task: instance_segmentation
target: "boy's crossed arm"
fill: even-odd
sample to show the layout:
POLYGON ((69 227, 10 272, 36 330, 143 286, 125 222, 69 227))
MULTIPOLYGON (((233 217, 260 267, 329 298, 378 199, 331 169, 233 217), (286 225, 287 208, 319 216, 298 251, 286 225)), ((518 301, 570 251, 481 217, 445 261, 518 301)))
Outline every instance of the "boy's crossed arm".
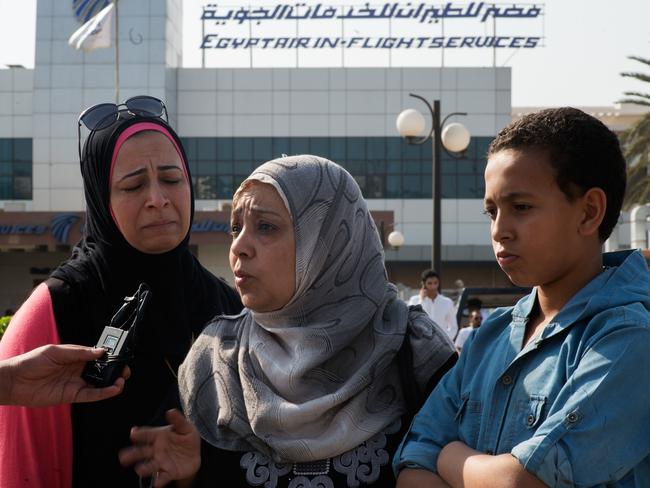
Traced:
POLYGON ((543 488, 547 486, 524 468, 511 454, 489 455, 475 450, 460 441, 453 441, 443 448, 438 458, 437 467, 441 477, 452 487, 458 487, 507 488, 511 487, 536 488, 543 488))
POLYGON ((522 465, 511 454, 491 455, 476 451, 460 441, 452 441, 443 447, 437 458, 437 473, 424 469, 405 468, 398 473, 397 488, 424 488, 463 487, 470 488, 474 487, 487 488, 546 488, 546 484, 524 469, 522 465))

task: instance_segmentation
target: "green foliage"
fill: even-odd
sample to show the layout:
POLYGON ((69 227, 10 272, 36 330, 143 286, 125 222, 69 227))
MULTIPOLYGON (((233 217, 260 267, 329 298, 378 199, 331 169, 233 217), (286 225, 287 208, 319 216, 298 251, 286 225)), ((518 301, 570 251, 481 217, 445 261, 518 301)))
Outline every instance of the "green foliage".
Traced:
POLYGON ((11 316, 2 316, 4 317, 0 317, 0 339, 1 339, 11 319, 11 316))
MULTIPOLYGON (((640 119, 637 123, 622 134, 621 139, 622 148, 628 165, 628 182, 624 208, 629 210, 632 206, 650 203, 650 112, 640 119)), ((629 103, 650 107, 650 94, 645 93, 628 91, 623 94, 627 96, 618 103, 629 103)), ((650 84, 650 75, 637 72, 623 72, 621 76, 635 79, 650 84)), ((650 60, 632 55, 628 58, 650 67, 650 60)))

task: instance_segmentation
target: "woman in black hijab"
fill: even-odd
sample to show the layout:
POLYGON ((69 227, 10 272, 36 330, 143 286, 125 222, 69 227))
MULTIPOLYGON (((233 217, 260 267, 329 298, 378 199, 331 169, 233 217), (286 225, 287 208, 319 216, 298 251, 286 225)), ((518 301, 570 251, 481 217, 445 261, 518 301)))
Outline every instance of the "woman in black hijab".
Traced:
POLYGON ((28 486, 138 486, 137 475, 119 466, 117 451, 128 444, 130 426, 159 422, 177 390, 176 371, 206 321, 216 315, 238 313, 242 306, 238 296, 226 283, 203 268, 189 250, 190 223, 194 212, 194 199, 187 160, 179 138, 163 120, 122 110, 108 127, 90 131, 80 161, 87 207, 85 236, 74 248, 71 258, 54 271, 49 279, 35 291, 15 317, 0 347, 0 357, 11 356, 47 342, 94 345, 125 297, 133 294, 143 281, 151 288, 151 299, 139 328, 135 356, 130 364, 131 376, 122 395, 102 402, 35 410, 15 407, 0 408, 0 480, 28 481, 28 486), (10 447, 12 455, 5 457, 10 447))

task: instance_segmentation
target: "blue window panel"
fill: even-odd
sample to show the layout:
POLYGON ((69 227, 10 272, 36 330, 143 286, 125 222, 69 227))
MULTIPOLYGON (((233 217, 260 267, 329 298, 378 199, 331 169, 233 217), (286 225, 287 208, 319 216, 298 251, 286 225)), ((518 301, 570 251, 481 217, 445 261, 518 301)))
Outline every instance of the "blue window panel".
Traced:
POLYGON ((405 143, 402 139, 397 137, 391 138, 384 138, 386 146, 386 152, 385 157, 388 159, 401 159, 403 150, 405 143))
POLYGON ((17 162, 32 163, 32 140, 27 138, 20 138, 18 139, 14 139, 14 161, 17 162))
POLYGON ((219 175, 217 178, 217 198, 222 199, 228 199, 232 198, 233 194, 233 176, 230 175, 226 176, 219 175))
POLYGON ((402 186, 401 175, 388 175, 386 178, 386 193, 385 198, 401 198, 402 192, 402 186))
POLYGON ((375 159, 373 160, 368 160, 366 163, 366 170, 369 175, 382 175, 386 173, 386 168, 387 164, 385 159, 375 159))
POLYGON ((253 151, 252 142, 250 138, 243 138, 237 137, 233 139, 233 159, 238 160, 253 160, 253 151))
POLYGON ((431 143, 426 143, 421 145, 415 144, 408 144, 404 141, 401 141, 404 147, 402 152, 403 158, 408 159, 421 159, 423 154, 423 148, 427 148, 426 153, 430 159, 432 157, 431 148, 431 143))
POLYGON ((13 157, 13 139, 0 139, 0 162, 13 162, 14 158, 13 157))
POLYGON ((215 175, 217 171, 217 165, 216 161, 209 161, 207 162, 203 161, 199 161, 197 167, 197 176, 202 176, 215 175))
POLYGON ((224 161, 217 161, 216 166, 216 174, 219 175, 232 175, 233 173, 233 162, 230 160, 226 160, 224 161))
POLYGON ((32 170, 32 163, 30 162, 28 163, 18 162, 13 164, 13 172, 14 176, 21 177, 29 177, 31 182, 32 170))
POLYGON ((330 141, 330 147, 329 151, 331 156, 330 159, 340 164, 344 162, 346 158, 347 148, 347 142, 345 138, 331 138, 330 141))
POLYGON ((442 158, 439 164, 441 165, 440 170, 441 174, 445 175, 450 174, 448 175, 457 174, 457 166, 456 161, 449 158, 442 158))
POLYGON ((203 161, 216 161, 217 157, 217 142, 216 138, 197 138, 197 156, 198 160, 203 161))
POLYGON ((367 159, 382 159, 386 157, 386 139, 383 137, 368 137, 367 140, 367 159))
POLYGON ((197 156, 198 157, 196 148, 197 144, 197 138, 180 138, 185 151, 188 161, 191 163, 197 160, 197 156))
POLYGON ((477 194, 476 179, 476 175, 472 174, 459 174, 457 177, 457 194, 456 198, 475 198, 477 194))
MULTIPOLYGON (((432 178, 430 174, 423 176, 422 181, 422 194, 419 198, 432 198, 432 178)), ((445 180, 443 176, 441 184, 444 185, 445 180)), ((444 190, 442 194, 444 197, 444 190)))
POLYGON ((365 138, 356 137, 352 137, 347 140, 347 160, 356 159, 365 159, 366 155, 365 138))
POLYGON ((290 150, 289 155, 293 155, 308 154, 309 152, 309 138, 291 138, 290 141, 290 150))
POLYGON ((365 198, 366 192, 366 179, 367 179, 365 175, 353 175, 353 177, 359 187, 361 191, 365 198))
POLYGON ((477 159, 476 162, 476 167, 477 173, 481 174, 481 176, 484 172, 486 168, 487 164, 487 159, 477 159))
POLYGON ((309 153, 312 154, 322 156, 330 159, 330 138, 314 137, 309 139, 309 145, 310 143, 309 153))
POLYGON ((384 192, 385 184, 385 175, 368 175, 366 178, 364 193, 363 193, 365 198, 383 198, 385 191, 384 192))
POLYGON ((12 199, 13 195, 13 178, 10 176, 0 176, 0 199, 12 199))
POLYGON ((420 163, 420 172, 423 176, 427 176, 430 177, 432 172, 432 167, 433 163, 431 159, 427 160, 421 160, 420 163))
POLYGON ((0 176, 11 176, 13 173, 13 166, 12 162, 10 162, 0 161, 0 176))
MULTIPOLYGON (((408 145, 401 137, 317 137, 303 138, 275 137, 271 138, 187 138, 183 140, 191 155, 192 146, 211 147, 203 139, 216 140, 216 169, 208 170, 208 166, 195 167, 190 158, 191 170, 199 176, 215 175, 233 178, 217 182, 199 181, 206 189, 204 194, 223 195, 230 181, 229 199, 242 180, 257 166, 267 160, 278 157, 283 153, 291 155, 305 153, 321 155, 344 166, 357 178, 366 198, 431 198, 431 173, 432 165, 431 142, 421 145, 408 145)), ((482 198, 484 193, 483 174, 486 162, 484 154, 490 142, 491 137, 474 137, 463 158, 454 158, 442 150, 440 163, 443 180, 443 197, 448 198, 482 198)), ((11 165, 11 170, 5 170, 13 176, 15 171, 11 165)), ((212 163, 201 156, 202 163, 212 163)))
POLYGON ((217 139, 217 160, 233 160, 233 138, 224 138, 217 139))
POLYGON ((491 142, 491 138, 473 138, 474 143, 476 146, 476 152, 475 156, 477 160, 487 160, 488 149, 491 142))
POLYGON ((238 176, 242 176, 246 177, 251 174, 253 170, 257 165, 251 161, 236 161, 233 163, 234 169, 234 174, 238 176))
MULTIPOLYGON (((441 188, 441 194, 442 198, 457 198, 457 175, 442 175, 441 188)), ((431 191, 429 191, 429 197, 431 197, 431 191)))
POLYGON ((471 198, 479 198, 483 199, 485 195, 485 181, 483 176, 482 174, 480 175, 476 175, 476 190, 475 194, 476 195, 471 198))
POLYGON ((32 175, 33 171, 32 158, 32 139, 26 138, 0 138, 0 200, 23 200, 32 198, 32 175))
POLYGON ((263 137, 265 138, 253 138, 253 157, 256 162, 262 163, 278 157, 273 154, 272 140, 269 138, 263 137))
POLYGON ((366 162, 362 160, 348 160, 344 165, 348 172, 349 172, 353 175, 366 175, 366 162))
POLYGON ((403 189, 403 197, 408 198, 419 198, 422 194, 421 184, 422 180, 420 176, 416 175, 404 175, 402 181, 403 189))
POLYGON ((386 173, 390 175, 397 174, 401 174, 403 171, 403 167, 402 160, 390 160, 387 162, 386 169, 386 173))
POLYGON ((465 175, 470 174, 476 174, 476 169, 475 160, 460 159, 456 159, 456 173, 465 175))
POLYGON ((291 138, 285 137, 277 137, 272 139, 273 153, 273 157, 276 158, 281 157, 282 154, 291 154, 291 138))
POLYGON ((421 164, 420 160, 413 160, 405 159, 402 164, 402 173, 406 175, 421 175, 421 164))

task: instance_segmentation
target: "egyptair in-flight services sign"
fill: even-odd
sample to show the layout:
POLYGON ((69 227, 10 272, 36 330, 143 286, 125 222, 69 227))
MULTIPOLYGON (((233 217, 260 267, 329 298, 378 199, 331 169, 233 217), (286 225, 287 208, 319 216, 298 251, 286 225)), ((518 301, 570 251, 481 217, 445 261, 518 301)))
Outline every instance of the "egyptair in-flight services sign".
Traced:
MULTIPOLYGON (((249 51, 249 55, 285 51, 316 51, 321 60, 329 54, 339 54, 348 51, 387 51, 402 53, 415 50, 422 51, 458 50, 531 49, 542 45, 544 5, 540 3, 528 4, 503 4, 483 2, 458 3, 392 2, 345 5, 306 2, 302 3, 280 3, 261 6, 232 6, 219 3, 203 4, 197 13, 201 29, 200 49, 214 57, 215 52, 236 52, 249 51)), ((325 60, 324 65, 333 64, 325 60)))

